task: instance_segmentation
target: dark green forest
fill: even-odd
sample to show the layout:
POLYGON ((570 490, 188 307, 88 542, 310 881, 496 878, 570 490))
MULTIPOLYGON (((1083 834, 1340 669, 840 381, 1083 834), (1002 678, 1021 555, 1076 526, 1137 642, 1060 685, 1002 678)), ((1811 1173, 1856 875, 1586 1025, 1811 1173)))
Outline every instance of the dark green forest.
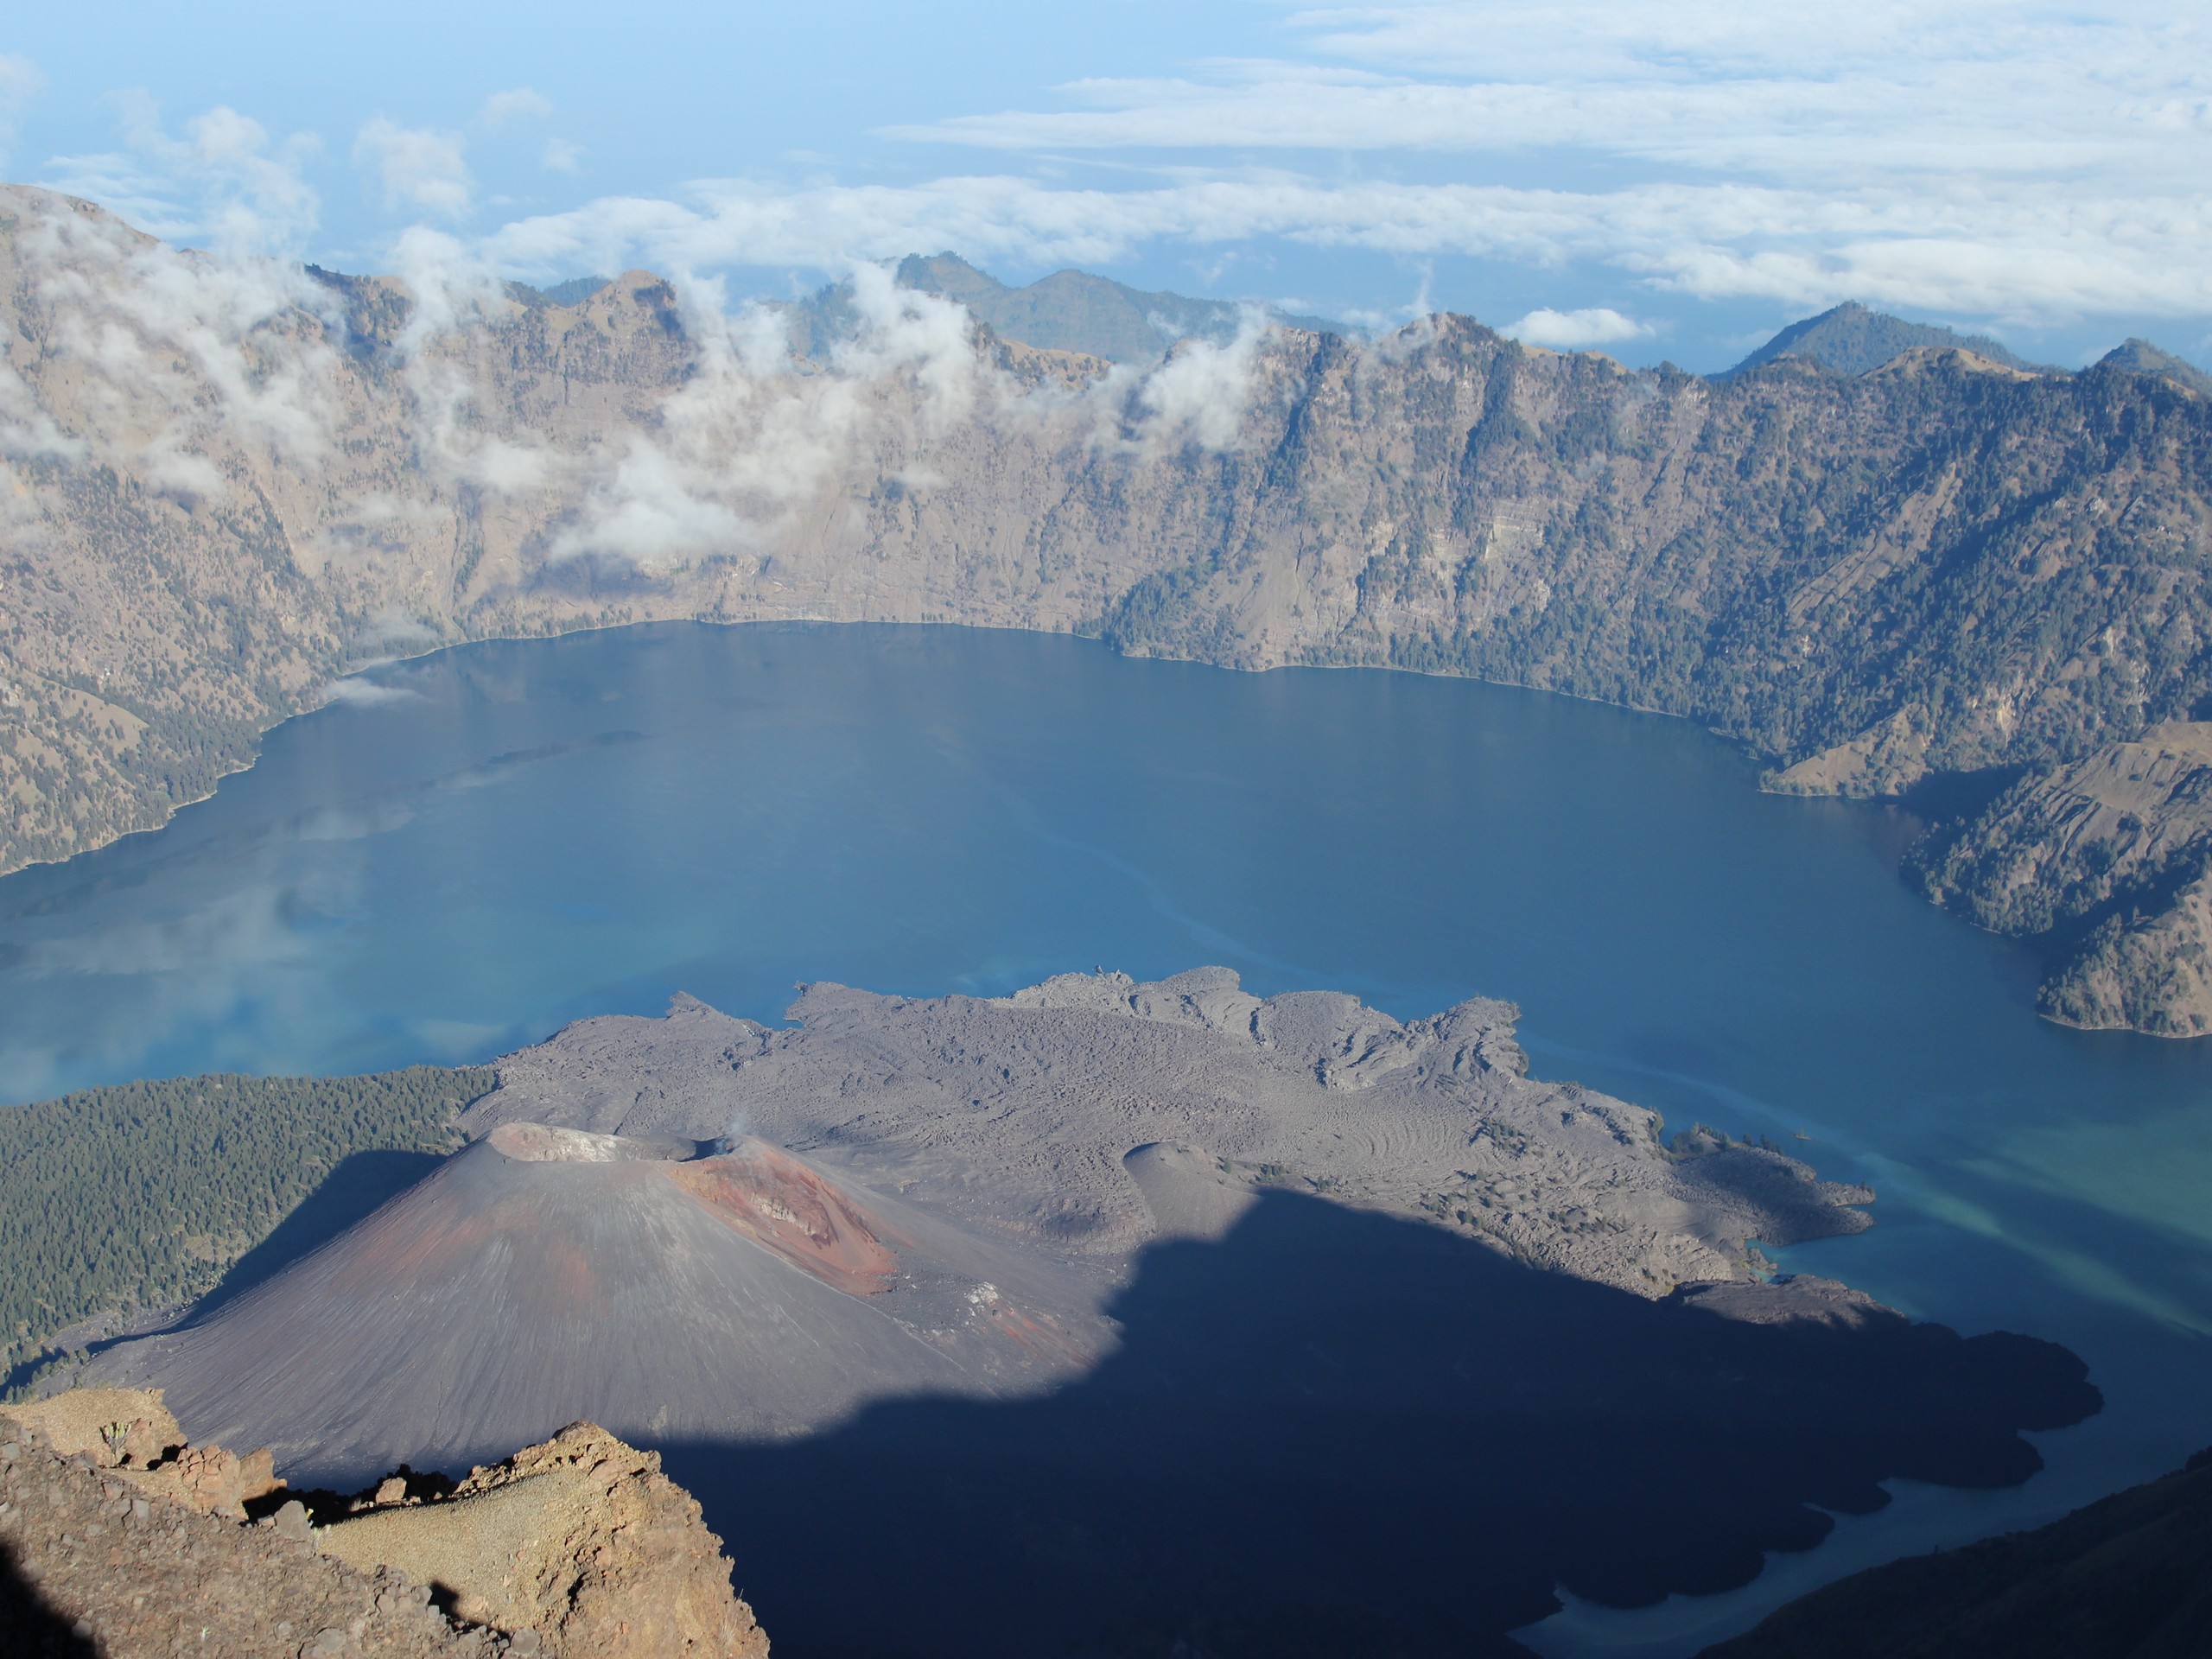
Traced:
POLYGON ((493 1069, 419 1066, 375 1075, 335 1077, 263 1077, 220 1074, 93 1089, 23 1108, 0 1108, 0 1258, 10 1267, 0 1285, 0 1376, 12 1370, 54 1332, 95 1313, 159 1306, 198 1296, 215 1287, 233 1263, 266 1237, 350 1155, 378 1150, 442 1154, 459 1143, 454 1122, 460 1109, 495 1085, 493 1069))

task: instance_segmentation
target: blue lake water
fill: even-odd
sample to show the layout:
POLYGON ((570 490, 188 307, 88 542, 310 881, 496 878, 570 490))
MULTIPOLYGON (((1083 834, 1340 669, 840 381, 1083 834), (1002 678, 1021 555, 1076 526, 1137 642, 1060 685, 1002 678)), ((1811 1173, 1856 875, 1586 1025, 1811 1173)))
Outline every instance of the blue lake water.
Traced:
POLYGON ((346 699, 270 734, 261 761, 161 831, 0 881, 0 1096, 20 1102, 92 1084, 202 1071, 346 1071, 491 1057, 592 1013, 658 1011, 676 990, 771 1021, 806 979, 916 994, 999 994, 1055 972, 1103 964, 1146 977, 1224 963, 1258 991, 1340 987, 1407 1017, 1480 993, 1516 1000, 1535 1068, 1732 1132, 1766 1133, 1830 1174, 1878 1188, 1874 1232, 1777 1253, 1788 1266, 1840 1276, 1918 1316, 2056 1338, 2088 1358, 2109 1408, 2082 1427, 2038 1438, 2050 1468, 2015 1492, 1914 1491, 1736 1594, 1624 1614, 1578 1607, 1525 1637, 1547 1653, 1681 1654, 1783 1597, 1872 1560, 2050 1516, 2212 1443, 2212 1045, 2061 1030, 2032 1014, 2033 957, 1928 907, 1895 874, 1908 823, 1887 808, 1758 795, 1754 766, 1688 723, 1502 688, 1382 671, 1291 671, 1257 675, 1133 660, 1068 638, 944 628, 668 626, 454 650, 348 682, 346 699))

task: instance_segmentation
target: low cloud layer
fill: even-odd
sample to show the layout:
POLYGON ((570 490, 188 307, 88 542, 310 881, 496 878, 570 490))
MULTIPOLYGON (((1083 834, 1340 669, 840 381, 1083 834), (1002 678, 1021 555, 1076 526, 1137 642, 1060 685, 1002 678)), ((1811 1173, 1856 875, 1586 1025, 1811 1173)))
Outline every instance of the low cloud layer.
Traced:
POLYGON ((1212 221, 1183 214, 1175 194, 1145 193, 1117 215, 1126 236, 1225 240, 1256 235, 1409 254, 1459 254, 1531 265, 1599 263, 1640 285, 1711 300, 1751 296, 1808 307, 1845 298, 2033 323, 2099 315, 2206 315, 2212 228, 2201 208, 2201 182, 2212 162, 2212 35, 2199 19, 2139 0, 2070 15, 2005 0, 1776 9, 1751 0, 1630 0, 1605 6, 1457 5, 1344 9, 1302 15, 1303 57, 1230 62, 1174 79, 1088 80, 1060 89, 1068 108, 974 115, 893 130, 902 137, 1008 153, 1227 153, 1281 156, 1279 175, 1215 168, 1212 221), (1394 178, 1391 156, 1490 157, 1556 183, 1472 188, 1394 178), (1370 179, 1323 185, 1295 165, 1301 156, 1346 152, 1370 158, 1370 179), (1626 168, 1645 178, 1599 189, 1582 181, 1626 168))
MULTIPOLYGON (((518 418, 512 402, 486 397, 486 330, 518 314, 484 243, 423 226, 410 228, 392 251, 408 307, 378 375, 365 383, 347 353, 345 291, 286 261, 252 251, 196 255, 141 236, 117 219, 25 197, 14 238, 44 351, 35 372, 0 357, 0 463, 111 467, 188 511, 233 507, 276 489, 307 569, 360 575, 451 542, 456 498, 533 529, 509 545, 505 582, 581 560, 658 579, 705 560, 771 553, 798 513, 880 477, 925 492, 941 447, 994 443, 1017 430, 1034 443, 1096 447, 1132 462, 1165 452, 1236 448, 1269 335, 1264 314, 1252 307, 1227 343, 1186 342, 1160 364, 1078 378, 1011 369, 957 302, 898 284, 887 264, 848 261, 829 339, 810 336, 802 362, 791 312, 761 302, 732 302, 720 277, 688 267, 677 242, 669 282, 618 283, 601 327, 633 329, 621 350, 645 356, 650 409, 603 411, 582 432, 518 418), (344 457, 371 449, 412 454, 404 477, 344 475, 344 457)), ((397 612, 359 631, 348 655, 370 658, 423 632, 422 620, 397 612)), ((375 688, 340 680, 328 696, 374 696, 375 688)), ((247 134, 239 153, 261 157, 264 137, 247 134)))
MULTIPOLYGON (((1748 0, 1536 6, 1513 0, 1339 9, 1246 22, 1273 50, 1033 89, 998 107, 855 133, 866 157, 670 156, 669 165, 764 170, 580 196, 583 151, 550 125, 556 100, 529 86, 479 92, 442 125, 368 118, 352 136, 272 137, 244 112, 209 111, 174 136, 147 104, 125 102, 120 147, 48 162, 50 181, 112 205, 161 234, 305 247, 316 216, 309 178, 350 156, 388 226, 372 262, 388 264, 407 226, 434 224, 489 270, 538 280, 642 264, 669 271, 837 274, 858 261, 950 248, 1001 271, 1160 261, 1281 283, 1291 270, 1363 255, 1396 287, 1344 300, 1344 310, 1376 313, 1440 261, 1491 274, 1487 290, 1514 293, 1515 331, 1537 344, 1625 345, 1650 335, 1626 321, 1696 312, 1800 315, 1847 298, 1980 327, 2051 331, 2107 319, 2177 319, 2188 347, 2212 324, 2212 229, 2200 182, 2212 169, 2212 32, 2190 13, 2142 0, 2069 14, 2020 0, 1775 8, 1748 0), (503 194, 474 169, 501 155, 530 181, 503 194)), ((38 86, 35 65, 0 58, 0 130, 38 86)))
POLYGON ((1566 312, 1548 308, 1539 308, 1500 329, 1503 334, 1529 344, 1560 350, 1580 350, 1639 339, 1653 332, 1649 327, 1608 308, 1591 308, 1566 312))
POLYGON ((2212 219, 2170 200, 2086 200, 2037 182, 1937 184, 1910 198, 1852 200, 1811 190, 1652 183, 1607 193, 1459 185, 1324 185, 1288 175, 1251 175, 1146 190, 1074 190, 1008 176, 967 176, 906 188, 825 186, 791 192, 732 183, 701 185, 690 202, 615 198, 505 226, 484 238, 488 254, 503 265, 540 273, 637 263, 828 269, 846 257, 892 257, 923 246, 953 245, 978 260, 1036 266, 1113 264, 1164 241, 1212 249, 1274 238, 1319 250, 1367 249, 1413 258, 1450 254, 1541 269, 1594 264, 1612 268, 1624 285, 1707 301, 1753 298, 1804 312, 1853 297, 1882 306, 2038 325, 2100 315, 2212 318, 2212 219))
POLYGON ((364 125, 357 137, 353 152, 356 162, 375 178, 387 209, 422 211, 441 219, 456 219, 467 214, 472 202, 473 183, 458 137, 426 129, 409 129, 378 116, 364 125))

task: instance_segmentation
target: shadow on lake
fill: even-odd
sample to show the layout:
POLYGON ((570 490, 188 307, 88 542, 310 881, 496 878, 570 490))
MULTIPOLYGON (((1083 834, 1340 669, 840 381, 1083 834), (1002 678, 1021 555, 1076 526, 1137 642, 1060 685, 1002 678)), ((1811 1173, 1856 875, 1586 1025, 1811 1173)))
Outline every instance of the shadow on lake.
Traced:
POLYGON ((1842 1513, 1879 1508, 1892 1476, 1976 1487, 2019 1483, 2041 1465, 2020 1432, 2075 1422, 2100 1408, 2080 1361, 2056 1344, 2003 1333, 1970 1338, 1889 1315, 1758 1325, 1527 1268, 1446 1231, 1275 1192, 1222 1241, 1155 1246, 1114 1307, 1125 1344, 1091 1375, 1046 1398, 1002 1404, 928 1400, 883 1404, 826 1433, 782 1446, 664 1445, 667 1472, 692 1490, 737 1566, 736 1578, 785 1659, 938 1655, 1427 1655, 1521 1652, 1503 1634, 1555 1611, 1554 1586, 1618 1606, 1735 1587, 1758 1574, 1764 1551, 1811 1548, 1842 1513))

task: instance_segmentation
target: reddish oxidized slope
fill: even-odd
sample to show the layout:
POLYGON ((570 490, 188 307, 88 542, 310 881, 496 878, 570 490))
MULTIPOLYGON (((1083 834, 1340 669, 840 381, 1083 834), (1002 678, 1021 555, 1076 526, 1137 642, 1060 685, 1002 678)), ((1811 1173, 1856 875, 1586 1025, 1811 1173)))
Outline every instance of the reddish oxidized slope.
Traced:
POLYGON ((725 1223, 779 1257, 840 1290, 859 1295, 880 1294, 898 1267, 898 1258, 880 1237, 888 1230, 810 1166, 759 1140, 747 1138, 736 1151, 711 1158, 665 1166, 669 1178, 725 1223))

